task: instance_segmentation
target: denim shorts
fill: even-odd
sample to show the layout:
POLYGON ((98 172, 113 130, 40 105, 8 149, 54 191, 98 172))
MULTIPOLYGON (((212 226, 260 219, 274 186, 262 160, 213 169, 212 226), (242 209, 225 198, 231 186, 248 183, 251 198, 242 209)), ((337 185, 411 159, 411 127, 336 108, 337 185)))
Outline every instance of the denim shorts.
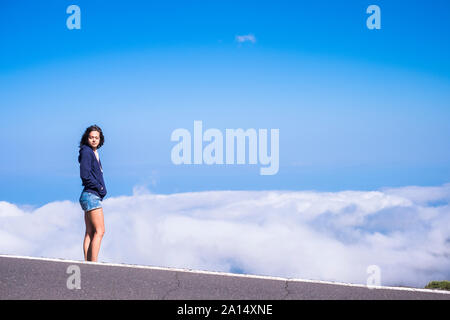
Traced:
POLYGON ((79 202, 84 212, 89 211, 90 211, 94 209, 101 208, 102 208, 101 202, 101 198, 94 194, 89 192, 83 191, 80 196, 79 202))

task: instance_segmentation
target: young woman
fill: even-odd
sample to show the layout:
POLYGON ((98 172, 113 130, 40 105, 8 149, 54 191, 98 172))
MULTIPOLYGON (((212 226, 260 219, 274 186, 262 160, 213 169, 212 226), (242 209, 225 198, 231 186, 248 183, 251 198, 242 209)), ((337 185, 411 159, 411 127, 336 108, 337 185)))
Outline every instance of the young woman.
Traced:
POLYGON ((83 248, 84 252, 85 261, 97 261, 101 243, 105 230, 103 212, 101 202, 107 193, 103 177, 103 172, 101 162, 99 157, 98 150, 104 143, 104 137, 100 127, 93 125, 86 129, 81 139, 79 147, 79 155, 78 160, 80 164, 80 175, 84 188, 79 199, 80 204, 85 214, 84 219, 85 219, 86 229, 83 248))

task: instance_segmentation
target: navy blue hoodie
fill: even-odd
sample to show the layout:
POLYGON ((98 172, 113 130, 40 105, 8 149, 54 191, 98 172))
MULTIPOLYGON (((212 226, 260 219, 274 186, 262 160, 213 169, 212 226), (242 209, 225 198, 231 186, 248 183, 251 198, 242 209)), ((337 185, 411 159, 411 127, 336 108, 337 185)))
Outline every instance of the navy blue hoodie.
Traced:
POLYGON ((78 161, 80 164, 80 176, 82 180, 82 184, 84 187, 83 191, 86 191, 94 194, 98 196, 103 200, 107 192, 105 184, 103 179, 103 175, 101 167, 101 160, 97 161, 97 159, 93 150, 90 146, 84 145, 80 146, 78 161))

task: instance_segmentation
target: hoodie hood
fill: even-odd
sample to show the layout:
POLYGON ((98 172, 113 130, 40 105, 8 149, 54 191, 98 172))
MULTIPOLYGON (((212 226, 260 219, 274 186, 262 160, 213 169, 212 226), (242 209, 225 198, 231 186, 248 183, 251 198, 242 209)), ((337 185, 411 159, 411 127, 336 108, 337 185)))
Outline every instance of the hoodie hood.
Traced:
POLYGON ((81 155, 82 151, 86 148, 88 148, 92 150, 89 146, 83 144, 80 148, 79 151, 78 161, 80 164, 81 160, 81 155))

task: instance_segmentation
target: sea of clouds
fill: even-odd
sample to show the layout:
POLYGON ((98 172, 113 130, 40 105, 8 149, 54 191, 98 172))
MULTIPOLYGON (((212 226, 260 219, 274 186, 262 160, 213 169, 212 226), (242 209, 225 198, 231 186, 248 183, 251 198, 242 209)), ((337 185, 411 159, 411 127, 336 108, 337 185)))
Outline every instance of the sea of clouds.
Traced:
MULTIPOLYGON (((315 191, 210 191, 164 195, 152 193, 141 187, 135 187, 132 196, 107 197, 103 202, 106 231, 99 256, 99 261, 241 273, 366 284, 369 276, 367 266, 375 265, 380 268, 381 285, 424 287, 430 280, 450 280, 450 182, 441 186, 431 187, 412 186, 397 188, 385 188, 374 191, 319 192, 315 191)), ((78 201, 56 201, 37 208, 0 201, 0 254, 20 255, 83 260, 84 215, 78 201)))

